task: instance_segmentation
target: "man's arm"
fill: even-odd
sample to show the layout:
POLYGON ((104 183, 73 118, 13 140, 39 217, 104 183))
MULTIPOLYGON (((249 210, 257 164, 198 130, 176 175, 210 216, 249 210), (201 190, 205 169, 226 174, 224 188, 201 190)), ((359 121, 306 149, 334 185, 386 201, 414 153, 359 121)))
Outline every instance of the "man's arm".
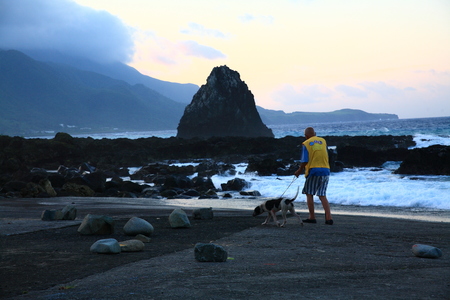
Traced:
POLYGON ((297 177, 299 177, 299 176, 305 168, 305 167, 307 164, 307 162, 302 162, 300 165, 299 169, 293 174, 297 177))
POLYGON ((307 164, 309 160, 309 154, 307 149, 303 144, 302 149, 301 163, 299 169, 293 174, 297 177, 301 174, 307 164))

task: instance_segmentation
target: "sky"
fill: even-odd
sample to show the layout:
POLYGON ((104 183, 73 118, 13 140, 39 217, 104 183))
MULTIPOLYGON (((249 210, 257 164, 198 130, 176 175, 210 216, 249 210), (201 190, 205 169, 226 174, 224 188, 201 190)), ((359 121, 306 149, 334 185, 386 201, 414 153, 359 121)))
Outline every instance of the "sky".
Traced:
POLYGON ((393 113, 402 118, 414 118, 450 116, 450 0, 226 0, 0 0, 0 49, 52 49, 101 61, 122 61, 146 75, 166 81, 204 85, 213 67, 225 65, 238 72, 254 95, 256 104, 265 108, 284 111, 327 112, 345 108, 359 109, 372 113, 393 113))

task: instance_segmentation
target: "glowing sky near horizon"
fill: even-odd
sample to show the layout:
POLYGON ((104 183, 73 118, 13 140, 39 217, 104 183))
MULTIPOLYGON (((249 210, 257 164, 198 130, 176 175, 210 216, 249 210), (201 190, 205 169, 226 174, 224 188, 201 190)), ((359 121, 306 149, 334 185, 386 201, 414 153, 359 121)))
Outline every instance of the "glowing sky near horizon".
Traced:
MULTIPOLYGON (((109 46, 95 52, 104 57, 118 58, 148 76, 172 82, 203 84, 214 66, 225 65, 238 72, 254 95, 256 104, 265 108, 288 112, 299 111, 316 111, 325 112, 345 108, 360 109, 373 113, 393 113, 405 118, 450 116, 450 0, 349 0, 345 1, 327 0, 191 0, 187 1, 175 0, 74 0, 16 0, 9 3, 28 3, 20 9, 30 10, 36 20, 40 14, 34 3, 43 3, 47 10, 38 24, 47 28, 57 25, 62 32, 66 27, 81 43, 104 43, 109 46), (90 24, 92 29, 78 29, 84 24, 90 24), (101 33, 104 27, 105 35, 95 37, 95 32, 101 33)), ((14 23, 16 30, 22 23, 12 15, 10 23, 0 22, 0 27, 14 23)), ((28 26, 26 31, 20 31, 20 38, 34 30, 28 26)), ((12 39, 6 46, 15 46, 12 39)), ((0 0, 2 6, 10 0, 0 0)))

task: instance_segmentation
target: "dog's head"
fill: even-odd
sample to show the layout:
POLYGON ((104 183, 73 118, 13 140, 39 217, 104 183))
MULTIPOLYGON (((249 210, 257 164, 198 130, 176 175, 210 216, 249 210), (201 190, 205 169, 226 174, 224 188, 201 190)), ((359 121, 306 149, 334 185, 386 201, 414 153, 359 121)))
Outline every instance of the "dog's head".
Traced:
POLYGON ((254 209, 253 213, 253 217, 255 217, 263 213, 264 212, 262 208, 259 206, 258 206, 254 209))

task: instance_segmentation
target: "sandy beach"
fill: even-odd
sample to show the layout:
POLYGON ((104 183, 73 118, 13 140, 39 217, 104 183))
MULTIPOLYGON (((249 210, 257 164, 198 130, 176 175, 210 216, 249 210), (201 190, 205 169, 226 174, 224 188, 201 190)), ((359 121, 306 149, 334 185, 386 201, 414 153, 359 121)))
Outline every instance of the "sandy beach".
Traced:
MULTIPOLYGON (((182 297, 186 299, 252 299, 271 298, 296 299, 300 297, 314 299, 448 299, 450 294, 450 215, 448 211, 393 208, 332 206, 335 222, 333 226, 324 225, 321 206, 317 207, 318 223, 299 225, 296 218, 289 218, 286 228, 260 225, 264 217, 251 218, 251 211, 262 199, 192 200, 125 199, 121 198, 50 198, 46 199, 0 199, 1 299, 114 299, 119 298, 142 299, 173 299, 182 297), (116 221, 116 230, 112 238, 130 239, 122 234, 123 224, 132 216, 142 217, 154 225, 155 233, 143 252, 102 255, 89 253, 90 244, 105 236, 80 236, 76 230, 87 213, 109 215, 116 221), (168 216, 173 209, 182 207, 190 217, 193 208, 212 207, 214 212, 213 220, 191 220, 192 228, 182 230, 169 228, 168 216), (199 263, 194 258, 194 245, 199 242, 219 244, 228 251, 228 261, 221 263, 199 263), (69 204, 74 204, 79 211, 76 221, 43 222, 39 218, 44 209, 60 209, 69 204), (441 248, 443 256, 437 259, 416 258, 411 251, 413 244, 426 244, 441 248)), ((305 203, 301 202, 295 205, 302 218, 307 218, 305 203)))

